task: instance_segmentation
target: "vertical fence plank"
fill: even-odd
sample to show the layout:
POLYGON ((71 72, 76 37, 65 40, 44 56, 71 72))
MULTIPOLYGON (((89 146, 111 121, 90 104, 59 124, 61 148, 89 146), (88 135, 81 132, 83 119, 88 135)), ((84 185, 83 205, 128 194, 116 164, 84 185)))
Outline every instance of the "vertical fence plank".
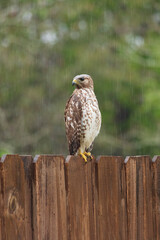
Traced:
POLYGON ((2 240, 2 230, 4 225, 3 222, 4 207, 3 200, 3 194, 4 196, 3 192, 4 188, 3 190, 3 174, 2 176, 3 172, 3 169, 1 159, 0 157, 0 240, 2 240))
POLYGON ((98 240, 127 240, 127 234, 126 199, 125 171, 124 164, 124 159, 121 157, 102 156, 97 159, 97 178, 98 200, 98 240))
POLYGON ((151 166, 151 162, 150 157, 146 156, 139 157, 128 157, 125 159, 126 165, 126 171, 127 193, 127 198, 128 220, 128 239, 133 240, 153 240, 153 233, 152 210, 152 181, 151 166))
POLYGON ((73 156, 68 156, 66 160, 66 165, 65 163, 66 171, 66 182, 67 200, 68 232, 68 240, 87 240, 91 239, 93 240, 97 240, 96 223, 95 199, 95 160, 89 161, 86 165, 82 158, 73 156))
POLYGON ((33 184, 33 212, 34 220, 33 218, 34 230, 34 240, 46 240, 50 239, 59 240, 59 239, 63 240, 67 240, 66 225, 66 199, 65 192, 64 169, 64 158, 60 156, 43 155, 41 156, 36 156, 34 160, 34 175, 35 173, 33 184))
POLYGON ((153 192, 152 190, 153 198, 153 229, 154 235, 153 239, 156 240, 160 240, 160 156, 155 156, 152 161, 152 165, 153 183, 153 192))
POLYGON ((25 219, 26 239, 28 240, 32 240, 33 238, 33 210, 32 194, 32 190, 33 172, 33 160, 32 156, 28 156, 29 155, 25 156, 21 156, 22 161, 23 160, 25 176, 25 187, 24 185, 25 193, 25 219))
POLYGON ((0 195, 2 208, 1 211, 1 236, 2 240, 19 239, 26 239, 25 232, 25 197, 24 184, 25 186, 24 168, 23 163, 21 159, 18 155, 6 155, 1 158, 1 188, 0 195))

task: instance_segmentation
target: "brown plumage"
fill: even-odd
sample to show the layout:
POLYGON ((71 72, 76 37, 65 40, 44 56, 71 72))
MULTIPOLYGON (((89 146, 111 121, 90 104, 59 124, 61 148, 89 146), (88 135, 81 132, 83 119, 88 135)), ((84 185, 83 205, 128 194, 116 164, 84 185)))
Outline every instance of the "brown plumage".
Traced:
POLYGON ((96 97, 94 93, 94 87, 92 78, 86 74, 77 75, 73 80, 72 84, 76 86, 76 88, 71 96, 67 102, 65 110, 65 119, 66 133, 69 149, 70 155, 74 155, 81 154, 85 161, 87 161, 86 156, 91 156, 90 152, 93 146, 93 142, 95 138, 98 134, 100 130, 101 124, 101 115, 96 97))

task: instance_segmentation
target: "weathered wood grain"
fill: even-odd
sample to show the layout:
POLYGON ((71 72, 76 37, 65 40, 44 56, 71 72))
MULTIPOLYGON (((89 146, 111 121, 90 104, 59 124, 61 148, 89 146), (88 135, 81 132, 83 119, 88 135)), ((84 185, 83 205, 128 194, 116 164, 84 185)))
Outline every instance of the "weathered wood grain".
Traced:
POLYGON ((67 156, 65 167, 66 179, 67 204, 68 229, 68 240, 97 240, 96 216, 95 201, 95 160, 90 161, 86 164, 82 158, 77 156, 67 156))
POLYGON ((127 220, 126 197, 126 187, 125 176, 124 159, 121 157, 102 156, 97 159, 97 176, 98 202, 98 240, 127 240, 127 220))
POLYGON ((3 166, 1 161, 1 157, 0 160, 0 240, 2 240, 2 229, 4 225, 3 220, 4 222, 4 216, 3 218, 4 212, 4 205, 3 201, 4 203, 3 196, 4 194, 3 193, 4 189, 3 184, 4 186, 3 179, 3 166))
POLYGON ((66 215, 66 202, 64 170, 64 158, 60 156, 42 155, 34 157, 34 170, 33 193, 33 214, 34 236, 34 240, 47 240, 51 239, 56 240, 67 240, 67 230, 66 226, 67 222, 66 215))
POLYGON ((102 156, 95 160, 90 161, 86 164, 80 157, 68 156, 65 163, 63 156, 42 155, 35 157, 34 162, 32 156, 7 155, 0 158, 0 240, 8 240, 12 239, 19 240, 87 240, 160 240, 160 156, 155 156, 152 161, 149 156, 127 157, 124 162, 123 157, 116 157, 102 156))
POLYGON ((127 195, 127 200, 128 222, 128 240, 153 240, 153 223, 152 216, 153 218, 152 209, 152 182, 151 165, 151 161, 150 157, 146 156, 140 156, 136 157, 128 157, 125 159, 126 167, 126 173, 127 195))
POLYGON ((20 156, 23 161, 24 166, 25 180, 25 184, 24 188, 25 192, 25 227, 26 239, 29 240, 33 240, 33 207, 32 190, 33 172, 33 160, 32 156, 26 155, 27 156, 23 155, 24 156, 20 156))
POLYGON ((25 187, 24 189, 25 184, 25 180, 24 167, 22 159, 17 155, 6 155, 1 158, 0 169, 1 167, 1 182, 0 197, 1 201, 0 202, 1 208, 0 212, 1 232, 1 239, 4 240, 16 239, 17 240, 22 239, 26 240, 25 223, 25 187))
POLYGON ((153 232, 154 234, 153 239, 156 240, 160 240, 160 156, 155 156, 152 160, 152 170, 153 184, 152 188, 153 204, 153 232))

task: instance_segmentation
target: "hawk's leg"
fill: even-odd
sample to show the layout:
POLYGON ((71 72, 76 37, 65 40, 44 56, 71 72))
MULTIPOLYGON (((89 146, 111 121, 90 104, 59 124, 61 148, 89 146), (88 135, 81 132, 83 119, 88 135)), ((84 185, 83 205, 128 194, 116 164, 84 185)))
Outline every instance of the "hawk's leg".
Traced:
POLYGON ((92 160, 93 158, 90 152, 84 152, 84 155, 91 158, 92 160))
POLYGON ((82 156, 83 160, 84 158, 85 163, 87 163, 87 158, 84 153, 80 152, 79 155, 82 156))

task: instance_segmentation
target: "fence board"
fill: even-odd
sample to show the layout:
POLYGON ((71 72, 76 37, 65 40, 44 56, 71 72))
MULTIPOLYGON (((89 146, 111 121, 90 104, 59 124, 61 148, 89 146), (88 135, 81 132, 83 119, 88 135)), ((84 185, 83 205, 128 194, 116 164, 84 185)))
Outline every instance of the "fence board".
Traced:
POLYGON ((97 160, 97 176, 98 198, 98 240, 127 240, 127 230, 126 225, 127 227, 126 195, 125 172, 124 163, 124 159, 121 157, 100 156, 97 160))
POLYGON ((139 157, 129 157, 125 159, 126 165, 126 172, 127 194, 127 199, 128 221, 128 240, 153 240, 153 233, 152 210, 152 181, 151 166, 151 162, 150 157, 146 156, 139 157))
POLYGON ((33 240, 33 212, 32 195, 32 190, 33 172, 33 160, 32 156, 27 156, 27 155, 25 156, 21 156, 22 161, 23 160, 25 176, 25 188, 24 186, 25 192, 25 219, 26 239, 29 240, 33 240))
POLYGON ((160 240, 160 156, 155 156, 152 161, 152 165, 153 183, 153 192, 152 190, 153 198, 153 224, 154 240, 160 240))
POLYGON ((3 182, 3 174, 2 176, 3 172, 3 169, 1 159, 0 157, 0 240, 2 240, 2 231, 4 223, 3 222, 4 218, 3 217, 4 211, 3 196, 4 195, 3 192, 4 188, 3 187, 4 183, 3 182))
POLYGON ((67 199, 68 233, 68 240, 97 240, 96 223, 95 198, 95 160, 90 161, 86 164, 82 158, 73 156, 68 156, 66 160, 66 183, 67 199))
POLYGON ((67 240, 66 225, 66 197, 65 192, 64 169, 64 158, 60 156, 43 155, 41 156, 36 156, 34 160, 34 175, 35 173, 33 184, 33 213, 34 235, 34 240, 46 240, 50 239, 59 240, 59 239, 63 240, 67 240))
POLYGON ((21 159, 18 155, 7 155, 2 157, 1 162, 1 189, 0 193, 1 205, 1 216, 0 214, 1 222, 1 240, 20 239, 26 239, 25 230, 25 193, 24 188, 25 182, 24 171, 24 167, 23 163, 21 159))

